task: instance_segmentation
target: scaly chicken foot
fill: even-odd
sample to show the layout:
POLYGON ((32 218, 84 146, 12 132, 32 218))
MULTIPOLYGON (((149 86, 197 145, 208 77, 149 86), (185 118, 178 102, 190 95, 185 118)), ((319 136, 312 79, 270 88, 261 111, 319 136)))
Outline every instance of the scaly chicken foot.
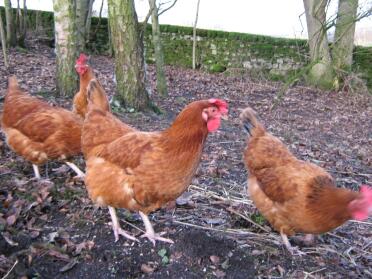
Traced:
POLYGON ((112 225, 115 238, 115 242, 117 242, 119 239, 119 235, 121 235, 128 239, 135 241, 139 241, 135 237, 131 235, 120 227, 119 221, 117 217, 115 208, 109 206, 108 208, 109 210, 112 221, 112 225))
POLYGON ((155 247, 155 244, 156 240, 165 242, 173 244, 174 242, 173 240, 166 238, 161 237, 161 234, 157 234, 155 233, 152 225, 147 215, 140 211, 139 210, 139 214, 143 221, 145 226, 146 231, 141 237, 141 238, 146 237, 152 242, 155 247))
POLYGON ((35 177, 37 180, 40 180, 41 178, 38 166, 34 164, 32 164, 35 177))
POLYGON ((281 237, 285 246, 292 256, 299 255, 297 256, 301 256, 306 255, 306 253, 301 251, 298 247, 292 247, 288 239, 287 235, 282 232, 280 232, 281 237))
POLYGON ((75 178, 84 179, 85 175, 85 173, 78 168, 74 163, 66 161, 65 164, 71 168, 71 169, 78 175, 73 178, 75 178))

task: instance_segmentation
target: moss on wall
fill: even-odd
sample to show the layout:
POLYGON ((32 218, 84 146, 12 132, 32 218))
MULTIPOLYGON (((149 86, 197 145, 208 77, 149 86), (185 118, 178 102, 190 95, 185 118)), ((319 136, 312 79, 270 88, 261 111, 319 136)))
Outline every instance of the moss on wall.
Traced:
POLYGON ((372 89, 372 47, 359 47, 359 46, 354 49, 353 62, 354 60, 353 66, 353 70, 354 70, 361 73, 363 79, 367 80, 367 85, 369 89, 372 89))

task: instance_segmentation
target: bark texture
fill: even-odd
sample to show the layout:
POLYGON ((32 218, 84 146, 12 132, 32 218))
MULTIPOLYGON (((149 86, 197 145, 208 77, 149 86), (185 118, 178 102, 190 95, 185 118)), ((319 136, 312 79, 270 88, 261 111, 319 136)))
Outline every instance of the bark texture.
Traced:
POLYGON ((74 9, 73 0, 53 0, 55 27, 55 35, 57 71, 56 75, 57 83, 57 90, 60 95, 69 96, 73 96, 77 88, 77 76, 74 68, 75 62, 77 56, 76 35, 75 14, 74 9))
POLYGON ((19 29, 18 45, 22 46, 20 47, 25 47, 25 41, 27 34, 27 9, 26 0, 23 0, 23 14, 18 4, 19 18, 19 29))
POLYGON ((333 62, 336 69, 344 70, 349 71, 352 65, 352 59, 354 43, 355 25, 357 16, 358 0, 339 0, 339 4, 338 9, 334 42, 333 53, 333 62))
POLYGON ((4 64, 6 67, 7 68, 9 67, 7 59, 6 42, 5 33, 3 24, 3 20, 0 12, 0 35, 1 43, 3 54, 4 64))
POLYGON ((321 88, 326 89, 331 89, 333 86, 334 78, 334 74, 332 66, 332 62, 328 42, 326 30, 326 13, 325 9, 327 4, 327 0, 303 0, 304 4, 306 17, 309 40, 309 44, 312 67, 309 72, 308 77, 308 82, 321 88))
POLYGON ((92 0, 76 0, 76 18, 77 40, 77 47, 80 52, 85 51, 85 47, 86 43, 89 39, 91 20, 93 2, 95 2, 92 0))
POLYGON ((147 110, 150 106, 150 102, 148 93, 146 89, 146 79, 144 57, 144 49, 143 42, 140 35, 140 28, 136 14, 133 0, 108 0, 109 12, 109 21, 111 36, 115 59, 115 73, 117 85, 117 92, 115 99, 128 108, 133 108, 137 110, 147 110))
POLYGON ((196 67, 196 46, 197 42, 196 33, 196 28, 198 19, 198 15, 199 11, 200 0, 198 0, 197 5, 196 15, 194 24, 193 29, 193 41, 192 58, 192 68, 195 69, 196 67))
POLYGON ((13 12, 12 10, 11 1, 9 0, 4 0, 5 9, 6 27, 6 41, 8 46, 12 47, 16 46, 16 32, 14 22, 13 12))
POLYGON ((151 8, 152 31, 152 39, 154 47, 155 58, 156 68, 156 74, 157 78, 156 82, 157 88, 158 93, 163 96, 168 96, 166 78, 164 70, 164 55, 162 47, 160 28, 158 17, 158 8, 156 4, 156 0, 149 0, 150 10, 151 8))

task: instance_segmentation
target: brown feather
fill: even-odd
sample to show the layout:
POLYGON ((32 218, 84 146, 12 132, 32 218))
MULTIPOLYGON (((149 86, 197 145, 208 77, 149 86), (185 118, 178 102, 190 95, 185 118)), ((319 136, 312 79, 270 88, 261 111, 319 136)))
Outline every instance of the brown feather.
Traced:
POLYGON ((87 97, 87 88, 90 81, 91 80, 95 78, 92 68, 88 66, 88 70, 82 75, 80 75, 80 86, 79 90, 75 95, 73 101, 73 112, 79 115, 83 118, 84 118, 88 110, 87 108, 88 104, 87 97))
MULTIPOLYGON (((244 152, 244 161, 249 172, 248 189, 250 196, 259 210, 277 231, 290 235, 296 232, 311 233, 324 233, 339 226, 352 217, 351 216, 348 206, 351 201, 359 197, 359 193, 336 187, 332 177, 323 169, 311 163, 296 159, 279 139, 266 132, 262 125, 258 123, 257 119, 253 119, 254 126, 259 128, 259 133, 253 127, 244 152)), ((252 114, 244 111, 241 116, 244 123, 248 114, 252 122, 252 114)))
POLYGON ((208 133, 206 123, 201 117, 203 108, 211 106, 207 101, 198 101, 187 106, 177 117, 173 124, 166 130, 159 132, 141 132, 119 121, 111 113, 93 108, 89 111, 85 120, 82 135, 83 152, 87 161, 86 185, 90 196, 97 203, 141 211, 147 213, 178 197, 189 185, 199 163, 204 143, 208 133))
POLYGON ((69 111, 61 108, 51 106, 47 103, 24 92, 19 88, 15 78, 10 78, 8 92, 5 98, 2 119, 2 128, 6 136, 9 145, 14 151, 28 160, 35 164, 40 164, 49 159, 61 159, 76 155, 81 152, 81 134, 82 122, 81 118, 69 111))

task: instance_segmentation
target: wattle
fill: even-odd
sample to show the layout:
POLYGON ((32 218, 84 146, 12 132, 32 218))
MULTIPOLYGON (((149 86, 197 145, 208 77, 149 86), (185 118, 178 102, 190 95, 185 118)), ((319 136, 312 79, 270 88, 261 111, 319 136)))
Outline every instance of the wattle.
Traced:
POLYGON ((207 123, 207 127, 209 132, 213 132, 217 130, 220 126, 220 122, 221 122, 220 118, 216 118, 209 120, 207 123))

